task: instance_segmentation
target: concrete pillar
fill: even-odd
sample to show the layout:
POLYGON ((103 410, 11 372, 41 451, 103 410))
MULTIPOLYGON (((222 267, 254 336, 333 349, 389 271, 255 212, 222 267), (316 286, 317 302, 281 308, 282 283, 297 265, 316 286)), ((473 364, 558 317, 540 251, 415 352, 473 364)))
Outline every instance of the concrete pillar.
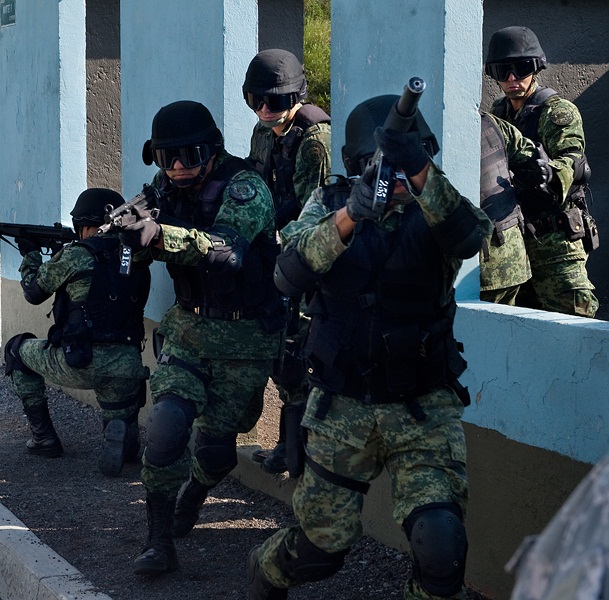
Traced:
MULTIPOLYGON (((66 0, 40 3, 33 0, 15 0, 14 5, 14 19, 11 24, 0 26, 0 99, 3 115, 0 121, 0 159, 4 181, 0 211, 0 221, 36 224, 71 223, 69 213, 78 195, 86 186, 86 110, 85 87, 85 0, 66 0)), ((18 252, 3 242, 0 247, 2 262, 2 297, 11 298, 10 290, 19 278, 17 270, 21 260, 18 252)), ((13 313, 23 308, 20 302, 4 302, 2 308, 2 334, 4 340, 15 333, 14 328, 22 325, 13 313)), ((39 335, 44 335, 49 324, 38 307, 26 321, 39 335)))

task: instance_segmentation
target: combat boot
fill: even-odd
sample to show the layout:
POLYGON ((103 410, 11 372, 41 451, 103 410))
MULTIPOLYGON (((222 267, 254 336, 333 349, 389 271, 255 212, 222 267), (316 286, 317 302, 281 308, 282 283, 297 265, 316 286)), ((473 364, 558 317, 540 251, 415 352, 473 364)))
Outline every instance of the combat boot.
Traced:
POLYGON ((272 474, 280 474, 287 471, 287 461, 286 442, 278 442, 274 449, 269 454, 262 463, 262 467, 265 472, 272 474))
POLYGON ((250 551, 248 558, 249 592, 248 600, 288 600, 288 589, 284 588, 276 588, 267 580, 259 564, 258 558, 261 547, 259 544, 250 551))
POLYGON ((48 458, 60 457, 63 453, 63 448, 60 440, 55 430, 49 414, 48 405, 45 400, 44 404, 24 408, 33 437, 32 439, 26 442, 27 452, 48 458))
POLYGON ((149 532, 146 544, 142 552, 134 561, 134 574, 139 575, 156 575, 175 571, 179 566, 177 555, 173 540, 172 529, 175 506, 175 499, 160 493, 149 493, 146 498, 147 518, 149 532))
POLYGON ((192 474, 189 481, 182 491, 177 502, 174 518, 173 533, 175 537, 184 537, 193 529, 199 518, 200 514, 200 510, 207 497, 210 488, 200 483, 192 474))

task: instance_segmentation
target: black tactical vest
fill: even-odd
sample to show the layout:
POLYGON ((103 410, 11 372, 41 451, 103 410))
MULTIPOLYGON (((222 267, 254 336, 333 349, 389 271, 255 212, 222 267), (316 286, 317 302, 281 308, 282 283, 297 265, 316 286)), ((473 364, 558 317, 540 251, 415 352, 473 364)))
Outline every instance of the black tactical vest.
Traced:
POLYGON ((320 123, 330 123, 330 117, 319 107, 309 104, 304 104, 297 112, 291 130, 284 136, 279 136, 271 149, 258 147, 253 149, 256 170, 260 173, 272 192, 275 205, 277 227, 278 231, 291 221, 297 219, 301 208, 294 189, 293 178, 295 173, 296 155, 306 131, 311 127, 320 123), (270 151, 270 156, 266 153, 270 151))
MULTIPOLYGON (((330 392, 342 393, 371 403, 408 401, 432 389, 455 380, 464 371, 466 364, 460 354, 452 330, 455 311, 454 290, 443 271, 443 256, 416 202, 406 205, 399 227, 394 231, 389 231, 368 220, 358 224, 349 248, 338 258, 323 279, 306 312, 312 319, 304 351, 311 383, 330 392)), ((349 192, 343 186, 338 192, 329 187, 327 201, 330 208, 343 204, 349 192)))
POLYGON ((148 264, 134 262, 131 273, 127 278, 120 274, 120 240, 116 237, 101 237, 95 236, 72 243, 84 247, 95 257, 93 272, 82 272, 75 275, 70 281, 91 276, 91 284, 88 296, 84 302, 72 302, 67 294, 67 282, 56 294, 53 309, 55 324, 49 332, 49 341, 54 345, 64 344, 69 337, 76 344, 89 343, 93 344, 116 343, 140 346, 144 336, 144 310, 150 290, 150 273, 148 264))
POLYGON ((512 184, 508 164, 508 158, 502 133, 492 119, 487 115, 481 115, 481 153, 480 176, 480 205, 494 224, 499 243, 501 244, 502 237, 501 232, 511 227, 519 224, 523 226, 524 221, 515 190, 512 184))
MULTIPOLYGON (((263 326, 267 316, 275 317, 281 306, 278 291, 272 282, 275 260, 280 248, 275 239, 268 239, 263 232, 252 241, 244 255, 242 267, 239 271, 231 273, 220 273, 208 270, 205 262, 196 267, 167 263, 167 269, 173 280, 177 301, 183 308, 203 313, 205 309, 212 309, 216 314, 237 315, 241 318, 258 318, 263 326)), ((221 206, 223 191, 234 176, 249 168, 245 160, 231 156, 210 174, 195 199, 188 198, 185 190, 175 188, 160 199, 161 222, 202 230, 213 230, 214 221, 221 206)))

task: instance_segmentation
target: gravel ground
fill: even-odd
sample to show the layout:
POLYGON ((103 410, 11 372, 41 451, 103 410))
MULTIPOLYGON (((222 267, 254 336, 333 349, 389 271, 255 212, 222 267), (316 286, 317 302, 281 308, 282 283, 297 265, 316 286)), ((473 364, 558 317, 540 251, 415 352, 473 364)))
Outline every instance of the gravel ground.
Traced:
MULTIPOLYGON (((119 478, 106 478, 99 473, 96 464, 101 442, 101 421, 98 410, 54 389, 49 389, 50 412, 65 449, 64 457, 47 459, 26 454, 24 443, 29 437, 29 429, 18 398, 11 391, 8 379, 0 376, 0 501, 20 519, 42 540, 81 572, 97 589, 117 600, 164 600, 170 596, 184 600, 247 599, 246 557, 251 547, 261 542, 278 528, 295 523, 290 507, 280 501, 248 488, 229 476, 211 493, 198 524, 189 536, 176 541, 181 568, 174 573, 158 578, 133 576, 132 561, 139 553, 146 538, 145 491, 139 479, 139 465, 127 464, 119 478)), ((330 579, 290 590, 290 599, 385 600, 402 597, 402 588, 410 569, 410 563, 404 555, 365 536, 350 552, 343 570, 330 579)), ((277 431, 277 397, 269 390, 265 412, 258 426, 259 441, 263 446, 272 447, 277 431)), ((486 600, 477 593, 468 590, 468 600, 486 600)))

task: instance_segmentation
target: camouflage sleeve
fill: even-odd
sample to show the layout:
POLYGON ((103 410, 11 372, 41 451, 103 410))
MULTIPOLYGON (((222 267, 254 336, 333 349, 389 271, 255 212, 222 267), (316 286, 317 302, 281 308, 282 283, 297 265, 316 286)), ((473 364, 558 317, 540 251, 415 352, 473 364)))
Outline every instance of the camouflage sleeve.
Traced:
POLYGON ((323 202, 323 188, 316 188, 306 203, 297 220, 290 223, 281 230, 282 246, 298 237, 297 250, 303 259, 314 272, 321 273, 328 272, 336 259, 348 248, 340 239, 336 225, 334 212, 327 209, 323 202))
MULTIPOLYGON (((35 279, 38 286, 50 296, 73 278, 76 274, 94 270, 94 258, 87 249, 79 246, 68 245, 49 260, 43 263, 39 254, 30 253, 25 257, 20 269, 23 284, 27 286, 35 279)), ((76 301, 85 297, 91 281, 79 278, 80 282, 70 294, 71 298, 76 301)))
MULTIPOLYGON (((230 243, 234 243, 236 237, 243 237, 249 242, 266 229, 272 236, 274 231, 274 210, 270 191, 259 175, 250 171, 242 171, 232 178, 223 193, 223 201, 210 232, 230 243), (233 237, 227 230, 235 232, 233 237)), ((193 266, 197 265, 213 245, 212 239, 208 233, 194 228, 190 229, 175 226, 161 225, 163 232, 163 250, 153 252, 158 260, 193 266)))
POLYGON ((306 133, 296 155, 295 166, 295 172, 293 179, 295 193, 301 207, 303 206, 315 188, 321 186, 326 176, 331 172, 331 132, 330 125, 323 123, 309 128, 306 133))
POLYGON ((518 165, 529 161, 532 157, 536 155, 536 147, 533 141, 523 136, 519 129, 510 123, 493 115, 488 115, 495 123, 499 129, 503 137, 508 158, 509 164, 518 165))
POLYGON ((493 229, 492 224, 483 210, 473 204, 459 193, 440 169, 432 162, 429 169, 426 183, 419 195, 412 193, 421 208, 425 219, 430 228, 443 222, 458 209, 461 205, 466 204, 470 212, 476 216, 486 235, 490 235, 493 229))
POLYGON ((539 139, 552 161, 562 186, 563 199, 573 182, 573 159, 582 156, 585 150, 585 139, 581 114, 575 105, 567 100, 559 98, 550 98, 542 110, 538 126, 539 139))

